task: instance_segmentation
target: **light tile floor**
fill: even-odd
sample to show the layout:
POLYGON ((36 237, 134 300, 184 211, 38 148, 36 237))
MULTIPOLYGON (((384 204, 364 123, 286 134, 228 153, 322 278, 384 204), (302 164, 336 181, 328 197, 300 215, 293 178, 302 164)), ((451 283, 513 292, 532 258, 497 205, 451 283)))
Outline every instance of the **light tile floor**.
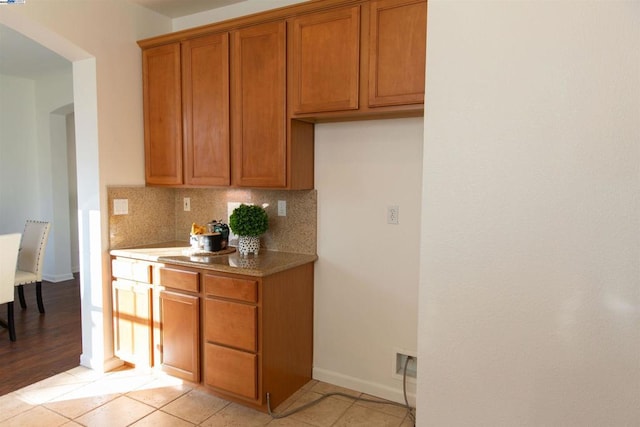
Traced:
MULTIPOLYGON (((104 375, 83 367, 78 367, 0 397, 0 426, 41 427, 70 426, 113 427, 126 426, 145 427, 236 426, 327 427, 362 426, 409 427, 413 425, 406 409, 398 406, 364 402, 340 396, 331 396, 316 405, 285 418, 274 419, 268 415, 216 397, 208 393, 200 386, 182 381, 159 372, 141 372, 127 367, 104 375)), ((275 414, 289 411, 330 392, 341 392, 356 397, 373 398, 357 392, 313 380, 275 409, 275 414)))

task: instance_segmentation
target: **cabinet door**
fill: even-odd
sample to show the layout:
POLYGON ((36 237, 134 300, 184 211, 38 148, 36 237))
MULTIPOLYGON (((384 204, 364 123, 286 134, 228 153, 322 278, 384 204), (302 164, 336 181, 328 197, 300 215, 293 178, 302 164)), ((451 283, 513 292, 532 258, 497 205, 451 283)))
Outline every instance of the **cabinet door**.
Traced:
POLYGON ((181 96, 180 43, 175 43, 143 50, 143 90, 145 142, 145 163, 146 183, 151 184, 175 185, 183 183, 182 156, 182 119, 181 96))
POLYGON ((233 115, 232 120, 233 177, 235 185, 250 187, 286 187, 287 159, 285 117, 285 26, 283 22, 275 22, 242 29, 232 32, 232 92, 231 99, 233 115))
POLYGON ((162 291, 160 295, 161 303, 161 314, 162 324, 161 328, 162 346, 162 366, 165 371, 172 375, 194 382, 198 382, 200 377, 199 334, 199 297, 168 291, 162 291))
POLYGON ((369 93, 369 106, 373 107, 406 104, 424 103, 425 79, 426 27, 427 2, 423 0, 373 0, 370 5, 369 93))
POLYGON ((292 88, 293 114, 309 113, 358 109, 360 21, 360 6, 306 15, 291 20, 292 41, 291 46, 292 75, 293 83, 292 88))
POLYGON ((258 379, 257 362, 258 355, 207 343, 205 347, 205 358, 206 364, 205 379, 205 383, 210 386, 248 398, 253 399, 257 399, 257 383, 258 379))
POLYGON ((119 279, 112 282, 113 300, 114 346, 116 356, 137 366, 152 366, 152 333, 151 290, 150 285, 139 284, 126 280, 119 279))
POLYGON ((228 34, 224 33, 183 41, 182 46, 182 77, 184 121, 185 126, 184 133, 185 185, 230 185, 229 130, 229 65, 228 34))

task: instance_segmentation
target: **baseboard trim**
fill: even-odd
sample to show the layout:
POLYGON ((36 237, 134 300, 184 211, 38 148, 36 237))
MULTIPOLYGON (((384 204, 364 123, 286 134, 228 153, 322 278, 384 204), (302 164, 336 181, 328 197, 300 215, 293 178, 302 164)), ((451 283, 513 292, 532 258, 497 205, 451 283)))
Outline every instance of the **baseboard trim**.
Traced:
MULTIPOLYGON (((404 403, 404 394, 402 388, 402 383, 400 380, 399 388, 395 388, 385 385, 350 376, 333 371, 315 367, 313 369, 313 379, 325 382, 342 387, 351 389, 377 397, 400 403, 404 403)), ((407 398, 411 406, 415 408, 415 392, 412 392, 415 388, 415 384, 407 384, 407 398)))
POLYGON ((96 361, 87 356, 86 357, 83 353, 80 357, 80 365, 101 373, 108 372, 117 368, 123 365, 124 363, 122 360, 116 357, 113 357, 100 363, 96 363, 96 361))
POLYGON ((51 282, 55 283, 64 281, 71 280, 74 278, 73 274, 69 273, 68 274, 52 275, 43 275, 43 280, 48 281, 46 282, 51 282))

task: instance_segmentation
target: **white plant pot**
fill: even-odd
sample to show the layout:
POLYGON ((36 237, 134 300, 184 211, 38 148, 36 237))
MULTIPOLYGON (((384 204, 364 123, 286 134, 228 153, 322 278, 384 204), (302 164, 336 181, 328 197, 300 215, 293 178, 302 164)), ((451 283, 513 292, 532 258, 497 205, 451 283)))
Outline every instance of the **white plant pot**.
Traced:
POLYGON ((258 255, 260 247, 260 237, 252 236, 239 236, 238 245, 238 250, 241 255, 244 256, 248 255, 249 253, 253 253, 256 255, 258 255))

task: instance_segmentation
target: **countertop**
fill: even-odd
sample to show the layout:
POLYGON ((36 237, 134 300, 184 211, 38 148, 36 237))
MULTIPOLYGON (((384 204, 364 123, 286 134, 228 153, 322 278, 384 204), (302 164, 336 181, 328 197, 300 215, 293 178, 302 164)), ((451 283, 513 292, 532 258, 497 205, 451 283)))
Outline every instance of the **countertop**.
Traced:
POLYGON ((236 251, 229 254, 206 256, 190 256, 188 252, 189 246, 188 242, 174 241, 150 245, 121 249, 114 249, 110 251, 111 255, 131 258, 145 261, 171 264, 215 271, 262 277, 302 265, 317 260, 317 255, 272 251, 261 249, 258 256, 250 255, 243 257, 236 251))

